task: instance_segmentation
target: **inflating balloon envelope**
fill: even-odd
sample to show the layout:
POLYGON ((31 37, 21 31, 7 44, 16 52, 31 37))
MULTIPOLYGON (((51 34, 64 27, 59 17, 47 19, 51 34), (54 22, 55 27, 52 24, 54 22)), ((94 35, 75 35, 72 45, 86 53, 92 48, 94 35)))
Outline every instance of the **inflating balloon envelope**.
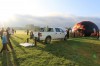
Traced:
POLYGON ((98 36, 99 34, 99 27, 98 29, 97 25, 90 21, 83 21, 78 23, 73 27, 72 32, 77 33, 77 32, 82 34, 82 36, 88 37, 94 35, 94 36, 98 36))

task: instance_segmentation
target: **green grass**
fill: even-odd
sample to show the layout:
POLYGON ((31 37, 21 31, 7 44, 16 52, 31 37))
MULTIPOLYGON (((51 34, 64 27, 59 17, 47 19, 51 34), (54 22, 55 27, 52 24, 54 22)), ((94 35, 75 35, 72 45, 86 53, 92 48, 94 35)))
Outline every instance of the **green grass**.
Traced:
MULTIPOLYGON (((11 36, 11 41, 14 48, 14 51, 11 51, 10 49, 10 53, 4 52, 1 54, 0 55, 0 66, 100 66, 100 40, 97 40, 93 38, 71 38, 67 41, 52 41, 52 43, 51 44, 47 44, 39 43, 38 42, 37 47, 23 47, 18 44, 22 43, 27 41, 26 40, 29 36, 28 37, 24 31, 17 31, 17 33, 16 34, 11 36)), ((0 41, 0 48, 2 48, 1 39, 0 41)), ((30 39, 30 43, 33 43, 32 39, 31 41, 30 39)))

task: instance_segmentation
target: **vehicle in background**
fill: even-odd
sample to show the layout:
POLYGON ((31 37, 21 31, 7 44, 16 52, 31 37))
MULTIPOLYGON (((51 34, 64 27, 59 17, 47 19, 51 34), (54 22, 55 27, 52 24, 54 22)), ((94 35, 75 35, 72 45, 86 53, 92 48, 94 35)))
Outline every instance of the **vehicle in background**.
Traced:
POLYGON ((35 38, 36 36, 38 41, 44 40, 46 44, 49 44, 51 41, 52 40, 62 39, 67 40, 67 33, 65 28, 57 27, 59 28, 50 27, 52 28, 40 28, 40 31, 39 32, 35 32, 33 33, 35 38))

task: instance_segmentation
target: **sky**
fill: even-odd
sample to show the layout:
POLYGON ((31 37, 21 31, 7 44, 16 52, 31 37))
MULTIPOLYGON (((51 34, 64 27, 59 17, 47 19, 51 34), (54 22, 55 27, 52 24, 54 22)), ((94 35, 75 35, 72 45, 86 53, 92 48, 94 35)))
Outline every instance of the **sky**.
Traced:
POLYGON ((24 15, 39 16, 55 16, 55 15, 57 16, 61 15, 68 16, 72 15, 76 16, 91 17, 100 17, 100 7, 99 9, 100 4, 100 0, 0 0, 0 21, 7 21, 7 20, 15 15, 24 15))

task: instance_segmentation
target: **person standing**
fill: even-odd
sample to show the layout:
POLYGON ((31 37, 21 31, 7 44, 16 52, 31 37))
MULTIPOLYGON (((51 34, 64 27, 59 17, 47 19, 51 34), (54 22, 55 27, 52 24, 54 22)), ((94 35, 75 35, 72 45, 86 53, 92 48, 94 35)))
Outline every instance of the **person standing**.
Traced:
POLYGON ((12 51, 13 49, 13 47, 10 40, 9 28, 6 29, 7 35, 8 44, 12 51))
POLYGON ((30 33, 30 39, 33 39, 34 35, 32 30, 30 33))
POLYGON ((7 37, 10 38, 10 30, 9 26, 6 30, 7 34, 7 37))
POLYGON ((67 39, 69 39, 69 28, 67 31, 67 39))
POLYGON ((29 30, 27 28, 27 36, 29 34, 29 30))
POLYGON ((16 33, 16 30, 13 31, 16 33))
POLYGON ((14 36, 14 29, 12 27, 12 33, 14 36))
POLYGON ((2 38, 2 42, 3 46, 0 53, 4 52, 3 51, 3 50, 7 51, 8 50, 7 45, 8 42, 7 37, 7 33, 5 32, 3 32, 2 38))

